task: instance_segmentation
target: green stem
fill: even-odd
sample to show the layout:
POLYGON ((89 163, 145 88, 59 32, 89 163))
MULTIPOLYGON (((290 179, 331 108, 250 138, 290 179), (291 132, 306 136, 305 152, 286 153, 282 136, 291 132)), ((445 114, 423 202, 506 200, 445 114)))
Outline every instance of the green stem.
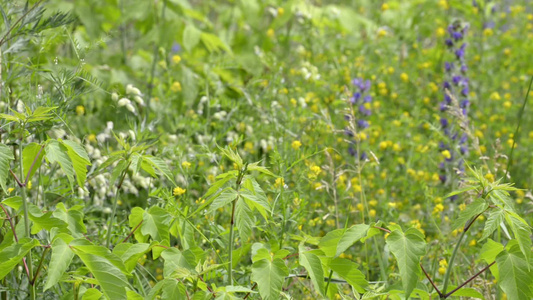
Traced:
POLYGON ((121 179, 117 187, 117 190, 114 198, 112 214, 111 214, 108 225, 108 231, 106 241, 106 247, 108 248, 110 247, 111 239, 112 226, 116 212, 117 204, 121 186, 124 180, 127 173, 127 171, 131 162, 126 166, 126 167, 123 172, 121 178, 121 179))
POLYGON ((328 275, 328 280, 326 285, 324 294, 328 295, 327 294, 328 288, 330 284, 333 272, 333 270, 330 270, 329 277, 328 275))
MULTIPOLYGON (((446 295, 449 279, 451 274, 451 270, 453 266, 453 263, 457 254, 458 250, 465 235, 467 230, 463 230, 456 245, 454 249, 451 257, 445 274, 443 287, 442 291, 441 291, 443 295, 446 295)), ((444 299, 443 297, 440 298, 444 299)))
MULTIPOLYGON (((26 186, 24 184, 20 185, 21 196, 23 204, 24 215, 25 235, 26 237, 30 238, 30 227, 28 209, 28 202, 26 194, 26 186)), ((29 274, 28 280, 30 284, 30 296, 32 300, 36 299, 35 291, 35 287, 31 282, 33 274, 33 270, 32 259, 31 251, 29 251, 27 255, 27 262, 29 274)), ((24 178, 23 161, 22 155, 23 151, 23 145, 22 147, 23 140, 23 136, 21 136, 19 144, 19 157, 20 179, 24 178)), ((22 132, 24 132, 24 124, 22 124, 22 132)))
POLYGON ((232 260, 233 258, 232 253, 233 249, 234 229, 234 219, 236 204, 238 200, 238 196, 232 203, 232 211, 230 228, 229 239, 229 251, 228 255, 229 259, 229 270, 228 277, 229 285, 233 285, 232 270, 232 260))

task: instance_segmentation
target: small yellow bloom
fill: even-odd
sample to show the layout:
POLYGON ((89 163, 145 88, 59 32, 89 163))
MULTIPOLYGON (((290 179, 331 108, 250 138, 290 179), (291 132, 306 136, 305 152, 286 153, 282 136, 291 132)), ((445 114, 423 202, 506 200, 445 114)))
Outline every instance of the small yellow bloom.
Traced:
POLYGON ((369 216, 371 217, 375 217, 376 215, 376 210, 372 209, 369 211, 369 216))
POLYGON ((377 31, 377 35, 379 39, 380 38, 383 37, 387 35, 387 31, 385 29, 381 28, 377 31))
POLYGON ((302 145, 302 143, 298 140, 296 140, 291 143, 291 147, 295 150, 298 150, 302 145))
POLYGON ((469 242, 469 246, 475 246, 477 243, 475 239, 474 239, 469 242))
POLYGON ((186 161, 183 161, 181 165, 182 165, 183 168, 188 169, 191 167, 191 163, 186 161))
POLYGON ((383 3, 381 7, 381 10, 384 11, 388 10, 390 8, 388 4, 387 3, 383 3))
POLYGON ((172 83, 171 90, 174 92, 178 92, 182 91, 182 88, 180 82, 176 81, 172 83))
POLYGON ((181 59, 182 58, 178 55, 174 55, 172 58, 173 63, 176 64, 180 63, 181 59))
POLYGON ((76 113, 79 117, 80 116, 85 114, 85 109, 83 105, 78 105, 76 108, 76 113))
POLYGON ((494 182, 495 176, 491 173, 487 173, 484 177, 490 182, 494 182))
POLYGON ((270 27, 267 31, 267 37, 272 38, 276 37, 275 36, 275 31, 271 28, 270 27))
POLYGON ((408 82, 409 81, 409 77, 408 74, 404 73, 403 72, 400 76, 401 80, 405 82, 408 82))
POLYGON ((283 7, 279 7, 277 11, 278 12, 278 16, 282 16, 284 13, 284 8, 283 7))
POLYGON ((283 178, 281 177, 277 177, 279 178, 276 178, 274 186, 277 188, 284 187, 285 183, 283 178))
POLYGON ((441 27, 439 27, 438 29, 437 27, 436 33, 437 37, 443 37, 446 33, 445 29, 441 27))
POLYGON ((504 108, 508 109, 512 107, 512 102, 510 101, 505 101, 503 104, 504 108))
POLYGON ((451 158, 451 154, 449 150, 445 150, 441 152, 441 153, 445 159, 449 159, 451 158))
POLYGON ((446 268, 444 267, 439 267, 438 272, 440 273, 438 274, 444 275, 446 271, 446 268))
POLYGON ((32 181, 29 181, 27 185, 27 188, 30 189, 32 188, 32 181))
POLYGON ((180 187, 177 187, 173 189, 173 195, 175 196, 179 196, 183 195, 186 191, 187 190, 180 187))
POLYGON ((9 188, 8 187, 7 193, 9 194, 15 190, 15 188, 11 188, 13 187, 9 188))
POLYGON ((483 32, 484 35, 488 37, 493 35, 494 33, 492 29, 490 28, 485 28, 483 32))
POLYGON ((501 100, 501 97, 499 93, 497 92, 493 92, 490 96, 491 99, 497 101, 501 100))
POLYGON ((96 142, 96 135, 94 134, 90 134, 87 136, 87 140, 90 142, 94 142, 92 143, 96 142))

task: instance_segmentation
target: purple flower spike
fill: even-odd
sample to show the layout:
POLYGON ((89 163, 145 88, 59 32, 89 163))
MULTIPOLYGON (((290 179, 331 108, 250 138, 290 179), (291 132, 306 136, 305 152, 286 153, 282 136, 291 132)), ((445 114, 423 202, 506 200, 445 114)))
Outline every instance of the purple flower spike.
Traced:
POLYGON ((447 128, 449 124, 448 120, 445 118, 441 118, 440 121, 441 125, 443 128, 447 128))
POLYGON ((364 103, 370 103, 372 100, 372 96, 370 95, 366 95, 363 100, 364 103))
POLYGON ((446 72, 450 72, 454 66, 453 63, 445 62, 445 68, 446 72))

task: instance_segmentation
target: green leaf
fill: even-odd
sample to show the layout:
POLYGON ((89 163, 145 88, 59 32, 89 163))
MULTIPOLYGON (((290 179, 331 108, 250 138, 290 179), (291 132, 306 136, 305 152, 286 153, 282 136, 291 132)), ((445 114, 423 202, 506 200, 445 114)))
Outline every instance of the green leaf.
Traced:
POLYGON ((528 263, 516 241, 509 241, 506 248, 508 248, 500 253, 496 258, 496 262, 498 266, 500 277, 498 284, 507 295, 508 299, 519 300, 530 300, 533 296, 533 276, 532 272, 528 267, 528 263))
MULTIPOLYGON (((485 299, 483 295, 480 292, 473 288, 468 288, 464 287, 454 292, 452 296, 455 297, 467 297, 468 299, 472 298, 479 299, 485 299)), ((453 285, 449 285, 447 290, 451 291, 457 287, 458 286, 453 285)))
POLYGON ((329 263, 329 267, 337 274, 342 278, 348 282, 352 287, 360 293, 364 293, 368 283, 365 278, 364 274, 358 269, 358 265, 350 260, 336 257, 332 259, 329 263))
POLYGON ((175 185, 176 185, 173 178, 172 174, 169 168, 167 163, 165 162, 160 158, 149 155, 144 155, 143 158, 143 164, 145 161, 147 162, 157 170, 160 174, 165 176, 169 181, 175 185))
POLYGON ((243 166, 243 161, 241 157, 240 157, 238 153, 234 152, 231 148, 227 147, 223 148, 219 147, 219 149, 222 153, 222 154, 228 158, 233 162, 237 164, 237 165, 240 170, 243 166))
POLYGON ((186 296, 185 288, 182 283, 175 279, 171 278, 167 278, 158 282, 150 291, 150 292, 145 299, 156 299, 161 292, 162 294, 160 299, 165 300, 174 300, 174 299, 178 300, 187 299, 186 296))
POLYGON ((493 210, 492 210, 487 219, 483 230, 483 234, 479 241, 482 241, 490 236, 500 225, 503 221, 504 219, 505 211, 504 210, 497 207, 493 210))
MULTIPOLYGON (((132 230, 138 227, 141 222, 143 222, 144 211, 142 208, 138 207, 134 207, 131 211, 130 215, 129 216, 129 225, 132 230)), ((137 241, 143 243, 147 241, 148 239, 148 235, 142 234, 141 230, 137 229, 134 233, 134 236, 137 241)))
POLYGON ((397 261, 404 290, 406 295, 406 299, 408 299, 411 293, 416 286, 419 277, 421 273, 420 264, 419 266, 420 258, 425 254, 426 243, 423 234, 418 230, 414 228, 409 228, 404 234, 401 229, 397 229, 391 232, 386 241, 389 248, 395 257, 397 261))
MULTIPOLYGON (((12 150, 7 146, 4 144, 0 144, 0 185, 5 194, 7 194, 6 184, 9 173, 10 167, 10 161, 15 159, 14 158, 12 150)), ((22 180, 24 179, 19 179, 22 180)))
POLYGON ((67 149, 67 154, 71 160, 73 165, 73 168, 76 174, 77 181, 79 186, 83 187, 86 181, 87 167, 91 165, 90 160, 85 150, 82 146, 75 142, 70 140, 63 140, 62 143, 67 149))
POLYGON ((161 255, 165 261, 164 264, 163 274, 166 279, 170 277, 176 272, 178 272, 182 269, 190 270, 194 270, 194 264, 195 266, 194 257, 190 257, 191 251, 186 254, 190 256, 185 256, 185 252, 182 253, 179 249, 173 247, 164 250, 161 255))
POLYGON ((470 186, 463 188, 452 192, 446 195, 444 198, 449 198, 456 195, 464 193, 468 191, 474 190, 478 187, 474 186, 470 186))
POLYGON ((36 206, 32 204, 28 208, 29 218, 33 223, 31 230, 31 234, 35 234, 44 229, 48 231, 56 227, 62 229, 67 228, 67 223, 60 219, 53 217, 52 218, 53 212, 49 211, 49 212, 43 214, 40 209, 36 206))
POLYGON ((238 194, 233 188, 227 188, 215 198, 210 206, 208 213, 210 213, 220 208, 225 206, 233 201, 237 198, 238 194))
POLYGON ((329 257, 338 256, 345 251, 356 242, 365 237, 367 233, 370 226, 366 224, 359 224, 351 227, 347 229, 340 229, 334 230, 328 233, 322 238, 320 240, 319 245, 320 249, 324 251, 325 255, 329 257))
POLYGON ((0 118, 5 119, 9 121, 21 122, 20 121, 22 120, 20 119, 19 118, 15 116, 2 113, 0 113, 0 118))
POLYGON ((200 41, 200 36, 202 32, 198 29, 192 24, 187 24, 187 25, 183 32, 183 45, 186 50, 190 52, 200 41))
POLYGON ((94 288, 90 288, 86 290, 82 297, 82 300, 98 300, 102 297, 102 293, 98 290, 94 288))
POLYGON ((71 161, 69 157, 67 148, 56 140, 49 140, 45 148, 46 156, 47 160, 51 163, 57 162, 67 177, 70 183, 71 189, 73 189, 74 179, 74 169, 71 161))
POLYGON ((524 255, 527 265, 531 260, 531 249, 532 245, 531 234, 531 229, 525 220, 518 215, 514 213, 510 212, 506 212, 505 218, 507 223, 510 226, 516 240, 517 240, 521 250, 524 255))
POLYGON ((275 177, 277 176, 266 168, 258 165, 258 162, 247 165, 247 170, 250 171, 257 171, 270 176, 275 177))
POLYGON ((14 209, 14 210, 18 210, 23 204, 22 199, 20 196, 12 196, 14 197, 10 197, 3 200, 2 203, 14 209))
POLYGON ((74 254, 67 243, 61 239, 57 237, 52 244, 52 251, 51 258, 48 269, 48 276, 44 287, 44 291, 49 289, 58 283, 70 264, 74 255, 74 254))
MULTIPOLYGON (((106 248, 99 246, 95 246, 83 240, 79 239, 71 242, 70 246, 72 250, 83 262, 98 282, 101 287, 103 292, 108 299, 127 300, 126 287, 130 286, 126 276, 122 273, 121 268, 117 267, 117 264, 122 264, 122 262, 119 258, 109 252, 106 248)), ((123 265, 122 265, 122 269, 126 270, 123 265)))
POLYGON ((308 275, 311 279, 315 288, 320 294, 320 295, 325 296, 324 275, 322 264, 320 258, 316 255, 312 253, 305 251, 304 245, 300 245, 299 254, 299 264, 304 267, 308 271, 308 275))
POLYGON ((271 261, 270 259, 262 259, 253 263, 252 268, 252 273, 251 280, 257 283, 259 292, 262 298, 266 300, 271 299, 279 299, 282 287, 285 277, 289 275, 289 271, 283 260, 279 258, 276 258, 271 261))
POLYGON ((214 182, 209 188, 204 197, 206 199, 213 194, 217 192, 230 180, 234 178, 236 178, 234 173, 224 173, 228 176, 225 176, 222 178, 214 182))
POLYGON ((26 123, 30 123, 40 121, 49 120, 53 118, 53 114, 48 113, 58 107, 41 107, 43 106, 36 108, 28 117, 26 121, 26 123))
POLYGON ((138 261, 143 255, 151 250, 154 246, 158 244, 157 242, 152 242, 151 244, 143 243, 134 244, 128 243, 123 243, 119 244, 113 249, 113 253, 119 257, 124 263, 126 270, 128 273, 132 272, 136 265, 138 261))
POLYGON ((24 238, 18 241, 20 242, 11 245, 5 248, 0 251, 0 280, 4 278, 13 268, 21 262, 21 261, 31 249, 41 244, 35 239, 24 238))
POLYGON ((464 210, 460 212, 458 218, 453 221, 452 224, 452 228, 455 229, 465 226, 466 223, 474 217, 479 214, 483 212, 488 208, 488 204, 484 199, 480 198, 479 198, 472 202, 473 203, 468 204, 464 210))
MULTIPOLYGON (((35 163, 29 175, 29 181, 33 177, 34 173, 38 170, 42 163, 43 158, 45 153, 43 146, 36 143, 30 143, 24 147, 22 159, 23 159, 23 172, 27 177, 30 168, 35 160, 35 163), (36 156, 39 154, 39 157, 36 156), (39 153, 40 150, 40 155, 39 153)), ((27 180, 25 178, 20 180, 27 180)))
POLYGON ((144 212, 143 217, 143 223, 141 226, 141 231, 143 235, 150 235, 153 240, 157 241, 170 240, 169 233, 169 225, 171 221, 170 215, 162 208, 156 206, 152 206, 149 210, 144 212))
POLYGON ((59 202, 56 206, 56 210, 52 213, 55 217, 62 220, 68 224, 68 229, 73 236, 77 238, 82 236, 83 234, 87 232, 83 219, 84 219, 84 215, 81 209, 83 209, 82 207, 78 206, 73 207, 67 210, 63 203, 59 202))
POLYGON ((254 224, 253 219, 253 215, 252 211, 248 206, 245 201, 241 200, 236 202, 235 213, 235 217, 236 225, 238 229, 241 240, 244 242, 248 241, 252 233, 252 227, 254 224))

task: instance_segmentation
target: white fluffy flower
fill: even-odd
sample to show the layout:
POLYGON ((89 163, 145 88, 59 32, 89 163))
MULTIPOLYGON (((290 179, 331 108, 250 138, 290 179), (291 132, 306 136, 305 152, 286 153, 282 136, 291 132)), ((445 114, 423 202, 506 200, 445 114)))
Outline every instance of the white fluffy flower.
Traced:
POLYGON ((121 98, 118 102, 118 106, 121 107, 125 106, 132 103, 131 102, 129 99, 125 98, 121 98))

